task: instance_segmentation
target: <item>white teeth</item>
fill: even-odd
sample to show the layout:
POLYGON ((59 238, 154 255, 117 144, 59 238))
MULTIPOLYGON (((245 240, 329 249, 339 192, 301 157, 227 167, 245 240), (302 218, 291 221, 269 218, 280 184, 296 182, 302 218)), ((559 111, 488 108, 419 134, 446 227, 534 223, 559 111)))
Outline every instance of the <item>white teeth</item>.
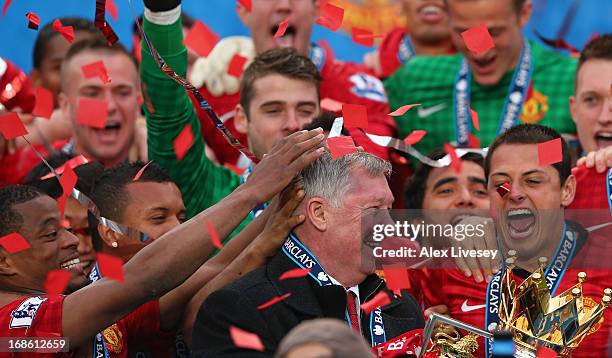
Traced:
POLYGON ((432 5, 428 5, 428 6, 423 7, 421 11, 426 14, 437 14, 442 12, 442 11, 438 6, 432 5))
POLYGON ((60 265, 60 268, 65 269, 69 269, 77 266, 80 262, 79 258, 76 258, 65 262, 60 265))
POLYGON ((612 139, 612 133, 610 132, 600 132, 595 136, 600 137, 607 139, 612 139))
POLYGON ((527 209, 515 209, 508 211, 508 212, 507 216, 510 217, 522 215, 532 215, 531 211, 527 209))

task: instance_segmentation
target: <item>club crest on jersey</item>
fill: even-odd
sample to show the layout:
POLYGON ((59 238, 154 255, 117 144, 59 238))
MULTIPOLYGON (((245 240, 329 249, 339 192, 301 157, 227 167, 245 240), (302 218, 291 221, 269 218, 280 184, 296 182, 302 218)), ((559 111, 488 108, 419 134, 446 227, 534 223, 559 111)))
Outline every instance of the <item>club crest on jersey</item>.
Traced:
POLYGON ((47 298, 35 297, 30 297, 20 304, 11 314, 11 319, 10 323, 9 328, 29 328, 31 325, 39 308, 46 299, 47 298))
POLYGON ((114 324, 105 329, 102 334, 106 343, 108 350, 114 353, 121 353, 123 346, 122 338, 122 334, 118 327, 117 323, 114 324))
POLYGON ((353 83, 353 87, 351 88, 351 92, 357 96, 379 102, 386 103, 387 99, 382 82, 377 78, 367 74, 363 73, 358 73, 350 77, 350 81, 353 83))
POLYGON ((544 95, 540 92, 534 89, 532 94, 524 103, 520 119, 524 123, 532 124, 537 122, 541 120, 549 110, 548 97, 544 95))

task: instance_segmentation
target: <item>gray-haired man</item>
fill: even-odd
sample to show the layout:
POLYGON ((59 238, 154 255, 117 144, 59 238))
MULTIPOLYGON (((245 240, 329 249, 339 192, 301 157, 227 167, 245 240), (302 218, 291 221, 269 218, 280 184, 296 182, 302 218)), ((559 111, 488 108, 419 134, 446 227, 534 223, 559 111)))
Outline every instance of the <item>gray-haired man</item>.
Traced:
POLYGON ((193 351, 196 356, 249 356, 272 357, 280 341, 293 327, 306 320, 324 317, 342 319, 373 346, 385 342, 406 332, 423 326, 423 316, 414 298, 408 295, 393 298, 390 304, 366 314, 359 309, 360 304, 371 299, 379 292, 387 289, 383 281, 373 274, 375 266, 361 261, 361 216, 364 209, 391 209, 393 198, 386 180, 391 168, 390 164, 369 153, 357 152, 334 160, 327 153, 301 172, 306 197, 299 208, 307 219, 290 234, 280 252, 265 266, 210 295, 201 308, 194 326, 193 337, 193 351), (264 346, 264 352, 258 352, 237 347, 229 336, 230 326, 258 334, 264 346), (284 272, 300 268, 309 269, 309 275, 303 278, 278 280, 284 272), (289 294, 280 302, 264 308, 258 307, 274 298, 289 294))

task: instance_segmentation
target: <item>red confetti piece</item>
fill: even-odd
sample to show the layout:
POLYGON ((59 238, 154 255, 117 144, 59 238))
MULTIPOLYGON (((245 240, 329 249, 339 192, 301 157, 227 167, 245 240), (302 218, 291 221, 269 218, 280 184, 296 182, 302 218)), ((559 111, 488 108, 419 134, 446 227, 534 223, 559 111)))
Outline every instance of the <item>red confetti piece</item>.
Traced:
POLYGON ((38 15, 33 12, 29 12, 25 14, 28 21, 28 28, 35 30, 38 30, 40 22, 40 18, 38 15))
POLYGON ((374 35, 371 31, 360 28, 354 27, 351 29, 352 39, 355 43, 360 44, 367 47, 372 47, 374 44, 374 38, 382 36, 380 35, 374 35))
POLYGON ((218 41, 219 41, 220 37, 208 28, 203 22, 198 20, 189 31, 184 39, 185 46, 196 52, 199 56, 204 57, 208 56, 218 41))
POLYGON ((232 58, 228 67, 227 73, 232 76, 237 77, 235 78, 240 78, 244 70, 245 65, 248 60, 247 58, 240 55, 239 54, 235 54, 232 58))
POLYGON ((113 20, 116 21, 118 20, 118 10, 116 5, 113 0, 106 0, 106 12, 108 12, 113 20))
POLYGON ((174 151, 178 160, 182 160, 192 146, 194 138, 192 131, 191 125, 187 124, 174 140, 173 143, 174 151))
POLYGON ((320 105, 323 110, 331 112, 340 112, 342 109, 343 103, 327 97, 321 100, 320 105))
POLYGON ((80 98, 79 101, 76 117, 77 123, 95 128, 103 129, 106 125, 106 121, 108 113, 108 103, 106 100, 102 100, 87 98, 80 98))
POLYGON ((44 285, 45 292, 49 295, 60 295, 65 291, 70 279, 71 273, 65 270, 53 270, 48 272, 44 285))
POLYGON ((357 148, 355 146, 352 137, 348 136, 337 136, 339 137, 328 138, 327 142, 331 155, 333 159, 337 159, 345 155, 357 152, 357 148))
POLYGON ((401 116, 411 109, 416 106, 420 106, 420 104, 410 104, 402 106, 401 107, 390 113, 387 115, 396 117, 397 116, 401 116))
POLYGON ((250 0, 238 0, 238 1, 248 12, 252 11, 252 1, 250 0))
POLYGON ((105 66, 103 61, 99 60, 82 66, 81 69, 85 78, 91 78, 98 77, 104 83, 110 83, 111 81, 110 77, 109 77, 105 66))
POLYGON ((222 249, 223 246, 221 241, 216 231, 210 222, 206 221, 205 220, 205 224, 210 234, 210 238, 212 245, 218 249, 222 249))
POLYGON ((553 350, 547 347, 545 347, 541 345, 537 345, 537 352, 536 356, 539 358, 558 358, 558 354, 553 350))
POLYGON ((6 13, 12 1, 13 0, 6 0, 4 5, 3 7, 2 14, 3 16, 7 14, 6 13))
POLYGON ((60 184, 63 190, 62 196, 57 200, 58 204, 58 208, 60 212, 61 217, 63 217, 65 210, 65 206, 67 198, 71 196, 73 188, 74 188, 77 182, 78 178, 76 174, 70 166, 66 166, 60 178, 60 184))
POLYGON ((344 13, 344 8, 336 6, 329 3, 325 3, 321 8, 321 16, 314 22, 320 25, 327 28, 332 31, 337 31, 341 26, 343 21, 344 13))
POLYGON ((279 281, 285 280, 286 279, 299 278, 307 276, 310 273, 311 269, 309 268, 299 268, 295 269, 289 270, 285 272, 279 277, 279 281))
POLYGON ((125 281, 123 269, 123 261, 119 258, 112 255, 107 254, 103 253, 97 253, 97 260, 100 270, 101 275, 105 278, 108 278, 122 283, 125 281))
POLYGON ((105 37, 109 46, 113 46, 118 40, 118 37, 112 28, 108 23, 104 22, 104 23, 98 25, 98 24, 95 25, 105 37))
POLYGON ((37 87, 35 91, 35 98, 36 96, 35 106, 32 112, 34 116, 43 118, 50 119, 54 109, 54 101, 52 92, 47 89, 43 87, 37 87))
POLYGON ((363 309, 366 314, 368 314, 375 310, 376 308, 384 306, 390 303, 391 301, 388 295, 385 291, 380 291, 375 297, 368 301, 362 304, 361 305, 361 309, 363 309))
POLYGON ((468 102, 468 108, 470 112, 470 116, 473 124, 477 131, 480 131, 479 121, 479 117, 477 112, 473 110, 472 109, 468 102))
POLYGON ((540 166, 545 166, 554 164, 562 161, 563 157, 562 152, 562 143, 560 138, 556 138, 556 139, 542 143, 538 143, 538 160, 540 166))
POLYGON ((383 268, 386 284, 388 289, 394 291, 408 288, 410 287, 409 283, 408 272, 405 268, 383 268))
POLYGON ((137 172, 138 173, 134 176, 133 181, 138 181, 144 172, 145 170, 149 165, 152 161, 152 160, 148 162, 137 172))
POLYGON ((287 293, 287 294, 280 296, 275 297, 264 303, 256 307, 259 310, 267 308, 276 304, 277 303, 282 301, 287 298, 291 295, 291 293, 287 293))
POLYGON ((356 104, 343 104, 342 109, 343 116, 344 120, 344 127, 349 128, 357 128, 368 129, 368 121, 367 110, 365 106, 356 104))
POLYGON ((412 132, 409 135, 404 138, 404 142, 409 145, 413 145, 421 141, 421 140, 427 133, 426 131, 422 130, 416 130, 412 132))
POLYGON ((229 331, 230 335, 235 346, 239 348, 249 349, 264 352, 264 347, 258 335, 250 332, 246 331, 234 326, 230 326, 229 331))
POLYGON ((451 159, 450 167, 457 173, 461 172, 462 163, 460 159, 457 155, 454 147, 448 143, 444 143, 444 149, 446 153, 450 155, 451 159))
POLYGON ((289 23, 289 19, 286 19, 280 23, 278 28, 276 32, 273 37, 273 38, 277 38, 282 37, 285 33, 288 27, 289 23))
MULTIPOLYGON (((55 172, 59 175, 63 174, 65 168, 69 166, 70 168, 74 169, 77 167, 81 166, 81 165, 89 163, 90 161, 89 159, 82 155, 78 155, 78 156, 72 158, 66 162, 66 163, 55 169, 55 172)), ((50 178, 55 177, 55 173, 48 173, 48 174, 40 178, 40 180, 44 180, 50 178)))
POLYGON ((507 182, 503 184, 496 189, 497 193, 503 198, 511 191, 509 183, 508 184, 507 182))
POLYGON ((64 26, 62 25, 60 20, 56 19, 53 23, 53 30, 58 33, 62 35, 69 43, 72 43, 74 39, 74 31, 72 26, 64 26))
POLYGON ((17 113, 13 112, 8 112, 0 116, 0 132, 6 140, 10 140, 28 134, 27 130, 23 124, 17 113))
POLYGON ((494 44, 492 39, 485 24, 479 24, 461 33, 461 35, 468 50, 477 55, 485 52, 493 48, 494 44))
POLYGON ((480 141, 480 139, 472 134, 473 133, 468 133, 468 146, 471 148, 481 148, 480 141))
POLYGON ((27 240, 19 233, 12 233, 1 238, 0 239, 0 246, 4 247, 5 250, 10 254, 14 254, 25 250, 30 248, 31 246, 27 240))

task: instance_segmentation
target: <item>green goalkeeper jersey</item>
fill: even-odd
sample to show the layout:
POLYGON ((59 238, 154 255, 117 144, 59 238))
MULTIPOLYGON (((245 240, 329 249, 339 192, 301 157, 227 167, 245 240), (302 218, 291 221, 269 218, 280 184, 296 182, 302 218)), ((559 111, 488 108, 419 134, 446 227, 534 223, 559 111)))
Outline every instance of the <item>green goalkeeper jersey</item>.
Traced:
MULTIPOLYGON (((463 97, 458 97, 456 89, 461 78, 460 69, 463 63, 463 55, 433 56, 416 57, 399 69, 384 82, 392 110, 406 104, 421 104, 400 117, 395 117, 402 138, 415 130, 425 130, 428 134, 414 147, 425 154, 443 146, 444 142, 456 144, 461 142, 461 121, 456 119, 461 111, 455 102, 466 102, 463 97)), ((568 99, 573 93, 574 79, 577 61, 542 47, 533 42, 529 42, 531 52, 530 85, 525 87, 522 109, 517 107, 516 120, 509 124, 535 123, 551 127, 563 134, 575 134, 576 130, 569 111, 568 99)), ((501 131, 502 115, 505 111, 507 103, 512 103, 512 88, 516 85, 514 69, 504 75, 497 85, 489 86, 480 86, 472 77, 468 77, 469 88, 467 99, 472 110, 478 113, 479 131, 472 125, 472 121, 465 121, 467 131, 479 140, 481 147, 487 147, 501 131)))

